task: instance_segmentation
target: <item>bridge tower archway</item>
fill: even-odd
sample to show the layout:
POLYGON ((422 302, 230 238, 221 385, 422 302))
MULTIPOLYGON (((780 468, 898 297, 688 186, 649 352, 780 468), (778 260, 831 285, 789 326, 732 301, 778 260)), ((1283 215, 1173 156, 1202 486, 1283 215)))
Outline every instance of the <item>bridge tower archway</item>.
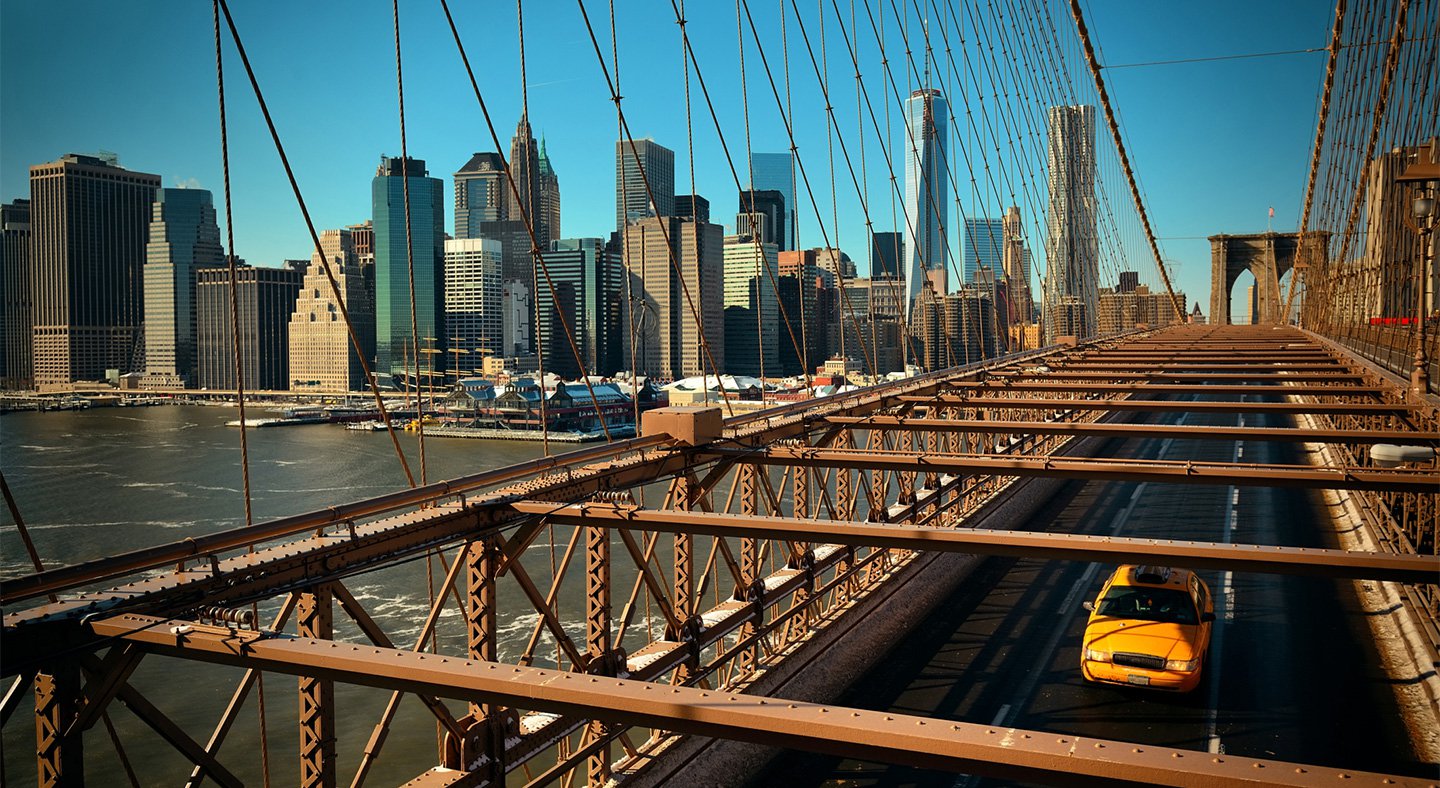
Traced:
MULTIPOLYGON (((1258 234, 1209 236, 1212 253, 1210 323, 1227 324, 1232 322, 1231 307, 1232 291, 1242 272, 1249 271, 1255 280, 1252 322, 1273 324, 1284 322, 1282 280, 1295 267, 1301 246, 1301 234, 1268 232, 1258 234)), ((1329 233, 1309 233, 1304 245, 1307 254, 1303 256, 1302 265, 1317 261, 1329 233)))

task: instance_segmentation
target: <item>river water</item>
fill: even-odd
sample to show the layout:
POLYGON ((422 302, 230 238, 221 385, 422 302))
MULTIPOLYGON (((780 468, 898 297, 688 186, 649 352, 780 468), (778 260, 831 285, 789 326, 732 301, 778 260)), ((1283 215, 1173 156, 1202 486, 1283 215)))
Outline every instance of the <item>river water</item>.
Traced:
MULTIPOLYGON (((244 519, 238 430, 223 425, 237 416, 233 407, 160 406, 43 413, 12 413, 0 418, 0 463, 45 565, 69 564, 242 525, 244 519)), ((248 430, 253 516, 258 521, 403 489, 407 483, 386 433, 347 431, 334 424, 248 430)), ((152 656, 141 663, 131 682, 197 740, 204 742, 242 672, 152 656)), ((400 646, 411 646, 429 605, 424 560, 353 578, 347 585, 400 646)), ((435 763, 435 727, 419 702, 406 698, 369 784, 396 785, 435 763)), ((426 470, 432 482, 540 457, 540 443, 431 438, 426 439, 426 470)), ((182 784, 189 769, 178 754, 116 702, 109 712, 142 785, 182 784)), ((283 786, 297 782, 295 678, 271 674, 265 680, 272 785, 283 786)), ((349 783, 361 747, 369 736, 389 693, 336 686, 342 782, 349 783)), ((219 756, 222 763, 248 784, 262 785, 259 723, 254 693, 219 756)), ((3 731, 5 785, 34 784, 34 725, 23 705, 3 731)), ((85 735, 87 770, 91 785, 128 785, 102 724, 85 735)), ((535 619, 518 595, 502 586, 501 611, 516 611, 503 620, 502 656, 519 654, 535 619)), ((7 512, 0 534, 0 573, 9 578, 30 571, 29 562, 7 512)), ((444 642, 463 653, 461 620, 452 603, 442 620, 444 642)), ((402 435, 401 443, 418 480, 421 466, 415 435, 402 435)), ((360 639, 336 606, 337 636, 360 639)), ((562 605, 574 609, 580 598, 567 593, 562 605)), ((577 614, 565 622, 584 630, 577 614)), ((553 537, 562 549, 569 533, 553 537)), ((551 444, 557 452, 572 448, 570 444, 551 444)), ((537 584, 548 585, 548 576, 535 576, 537 584)))

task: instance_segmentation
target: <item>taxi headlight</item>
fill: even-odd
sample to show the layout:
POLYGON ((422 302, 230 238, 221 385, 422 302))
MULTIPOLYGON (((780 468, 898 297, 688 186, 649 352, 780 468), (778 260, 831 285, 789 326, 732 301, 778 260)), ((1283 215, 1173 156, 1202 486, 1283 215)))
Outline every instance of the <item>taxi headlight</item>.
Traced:
POLYGON ((1095 662, 1108 663, 1112 661, 1110 652, 1086 648, 1085 655, 1086 660, 1095 662))
POLYGON ((1166 670, 1173 671, 1189 672, 1194 670, 1198 667, 1199 659, 1192 659, 1190 660, 1167 660, 1166 665, 1166 670))

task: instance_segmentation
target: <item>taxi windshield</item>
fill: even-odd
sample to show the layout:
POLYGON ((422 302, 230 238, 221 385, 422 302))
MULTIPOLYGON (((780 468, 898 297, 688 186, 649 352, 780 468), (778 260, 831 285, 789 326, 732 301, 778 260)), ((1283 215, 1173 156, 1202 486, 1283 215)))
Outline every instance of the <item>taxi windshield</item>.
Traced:
POLYGON ((1096 613, 1102 616, 1133 619, 1187 625, 1196 625, 1198 620, 1195 607, 1187 593, 1180 590, 1139 586, 1113 586, 1101 601, 1096 613))

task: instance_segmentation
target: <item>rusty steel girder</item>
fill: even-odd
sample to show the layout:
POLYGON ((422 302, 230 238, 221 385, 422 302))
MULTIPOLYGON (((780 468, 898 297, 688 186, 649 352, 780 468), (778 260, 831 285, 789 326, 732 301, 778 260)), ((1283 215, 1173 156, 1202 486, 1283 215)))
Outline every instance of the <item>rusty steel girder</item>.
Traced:
POLYGON ((1228 401, 1161 401, 1122 399, 1044 398, 1009 398, 997 396, 977 396, 945 395, 930 397, 908 395, 899 397, 900 401, 920 404, 959 405, 975 408, 989 408, 1166 412, 1272 413, 1285 414, 1355 414, 1378 415, 1405 414, 1418 408, 1414 403, 1352 403, 1320 402, 1315 403, 1228 401))
POLYGON ((600 525, 679 534, 826 542, 835 544, 1109 563, 1152 563, 1198 569, 1213 569, 1392 581, 1403 583, 1430 583, 1440 576, 1440 557, 1337 550, 1033 532, 1008 530, 939 528, 876 522, 859 522, 659 510, 605 503, 592 503, 561 506, 545 502, 522 501, 509 504, 516 512, 544 516, 553 522, 593 527, 600 525))
POLYGON ((1321 468, 1310 466, 1125 459, 1104 460, 979 454, 969 455, 923 454, 854 449, 845 451, 777 446, 757 449, 731 448, 705 448, 703 454, 719 457, 730 457, 765 465, 800 465, 959 474, 978 474, 1129 481, 1246 486, 1296 487, 1319 489, 1346 489, 1433 494, 1440 488, 1440 472, 1430 469, 1403 469, 1321 468))
POLYGON ((129 614, 90 622, 94 635, 137 643, 153 653, 408 692, 428 694, 478 703, 489 703, 868 760, 1055 785, 1310 786, 1322 781, 1372 785, 1426 785, 1431 781, 1205 753, 891 713, 653 683, 265 633, 247 633, 188 622, 129 614))
POLYGON ((1037 434, 1091 436, 1122 438, 1182 438, 1200 440, 1296 442, 1372 444, 1389 442, 1395 443, 1432 444, 1440 442, 1440 432, 1393 430, 1356 430, 1169 425, 1129 423, 1010 421, 959 419, 917 418, 876 415, 860 417, 831 416, 818 419, 827 424, 867 430, 906 430, 1021 435, 1037 434))
MULTIPOLYGON (((334 710, 323 689, 337 681, 414 692, 447 722, 439 772, 466 784, 500 780, 564 737, 590 731, 578 745, 567 742, 550 773, 608 778, 611 750, 630 724, 804 748, 838 746, 785 735, 808 718, 784 715, 737 734, 726 719, 693 716, 692 699, 635 712, 618 682, 644 696, 672 688, 635 681, 714 681, 743 687, 793 645, 841 619, 848 596, 881 593, 887 574, 928 550, 1110 562, 1145 559, 1196 567, 1390 579, 1425 587, 1436 575, 1435 557, 968 530, 958 527, 982 503, 1023 476, 1375 490, 1397 500, 1434 496, 1436 471, 1100 460, 1061 455, 1074 437, 1172 437, 1336 443, 1436 443, 1433 418, 1401 404, 1381 379, 1336 355, 1247 341, 1234 356, 1132 338, 1133 351, 1053 348, 728 419, 716 444, 686 447, 659 436, 620 442, 341 506, 0 583, 0 601, 7 605, 4 672, 59 665, 61 655, 96 649, 107 622, 151 620, 159 632, 125 632, 146 650, 304 676, 300 692, 318 715, 334 710), (342 578, 456 543, 468 543, 446 583, 464 575, 466 644, 459 655, 396 653, 382 632, 363 629, 375 646, 231 631, 222 656, 215 627, 166 638, 164 627, 188 625, 195 604, 233 604, 330 585, 348 611, 342 578), (494 665, 500 582, 509 573, 539 616, 533 633, 551 632, 575 672, 523 670, 508 694, 467 686, 438 692, 424 670, 511 671, 494 665), (585 539, 586 639, 573 642, 555 604, 566 562, 544 593, 520 562, 549 525, 576 523, 585 539), (1342 416, 1322 430, 1116 424, 1125 410, 1226 410, 1239 404, 1248 410, 1342 416), (1075 397, 1080 392, 1144 397, 1149 394, 1262 395, 1290 399, 1271 403, 1180 403, 1075 397), (641 565, 624 614, 612 615, 611 562, 628 555, 641 565), (664 635, 623 636, 640 595, 663 621, 664 635), (622 491, 671 483, 668 511, 633 508, 622 491), (583 681, 593 693, 587 700, 557 699, 526 684, 540 678, 553 689, 583 681), (117 587, 17 611, 13 603, 107 584, 117 587), (981 435, 1024 436, 1001 454, 972 454, 981 435), (1036 410, 1072 410, 1053 421, 1000 421, 998 412, 1036 410), (334 657, 384 662, 393 673, 370 678, 358 662, 337 670, 334 657), (437 697, 469 701, 468 716, 451 719, 437 697), (694 536, 738 537, 716 540, 707 562, 694 536), (137 572, 180 567, 124 586, 137 572), (671 544, 655 550, 660 532, 677 534, 671 544), (734 479, 728 500, 718 488, 722 478, 734 479), (512 729, 518 714, 530 720, 518 736, 512 729), (1073 396, 1007 398, 1011 392, 1073 396), (625 548, 609 556, 614 535, 625 548)), ((862 715, 846 741, 888 742, 878 759, 1046 782, 1111 782, 1109 777, 1155 782, 1222 784, 1233 778, 1212 755, 1167 750, 1160 771, 1128 771, 1144 764, 1107 762, 1112 746, 1138 755, 1154 748, 1101 742, 1078 774, 1022 748, 947 750, 928 738, 887 738, 889 729, 862 715)), ((326 785, 336 757, 326 750, 325 716, 314 716, 301 737, 310 781, 326 785)), ((711 691, 722 716, 738 701, 711 691)), ((1024 737, 1076 741, 1065 736, 1018 731, 1024 737)), ((1334 771, 1294 766, 1311 779, 1334 771)), ((1276 773, 1244 773, 1273 783, 1276 773)), ((193 742, 181 754, 201 758, 193 742)), ((748 699, 759 706, 790 703, 748 699)))
POLYGON ((998 378, 979 382, 961 381, 946 385, 947 391, 962 392, 1009 392, 1014 391, 1072 393, 1077 391, 1128 394, 1228 394, 1296 396, 1304 395, 1321 396, 1352 396, 1356 397, 1377 396, 1386 391, 1382 386, 1340 386, 1292 385, 1285 384, 1241 385, 1135 383, 1019 381, 1011 378, 998 378))

